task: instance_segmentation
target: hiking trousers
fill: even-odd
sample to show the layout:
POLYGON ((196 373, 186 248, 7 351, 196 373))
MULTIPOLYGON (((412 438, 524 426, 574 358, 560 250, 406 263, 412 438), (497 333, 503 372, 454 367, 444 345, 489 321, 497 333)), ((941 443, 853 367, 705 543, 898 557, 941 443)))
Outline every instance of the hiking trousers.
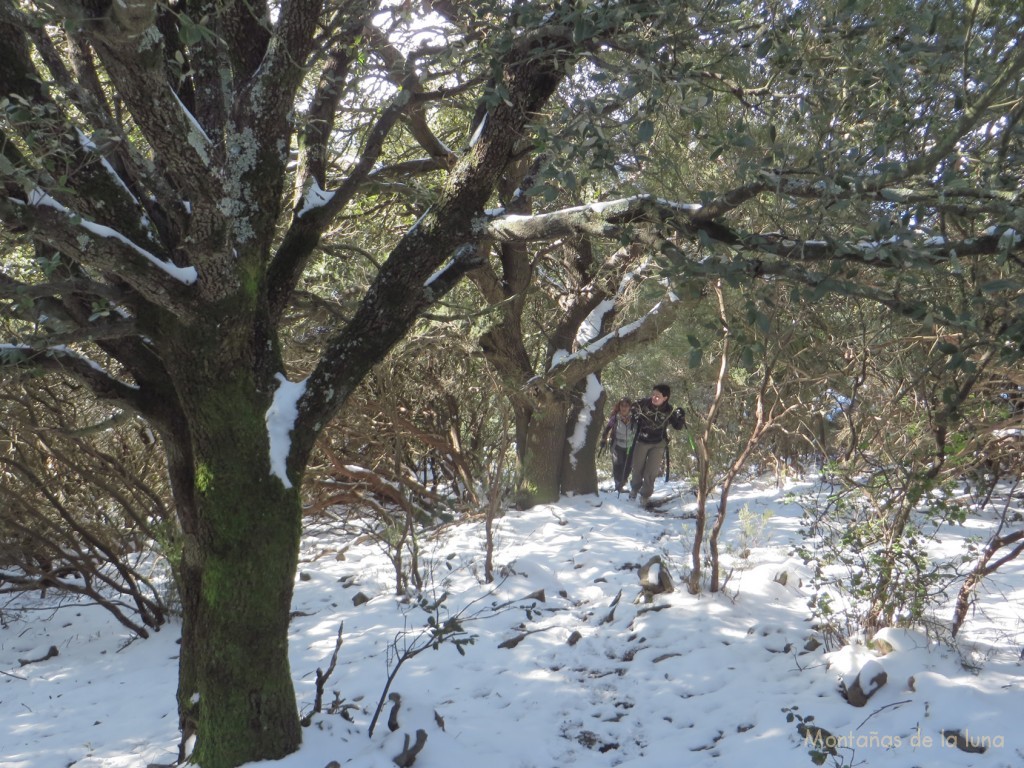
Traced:
POLYGON ((640 497, 647 498, 652 494, 655 482, 660 473, 665 453, 666 445, 665 441, 654 443, 645 443, 638 440, 633 447, 631 489, 631 494, 639 493, 640 497))
POLYGON ((627 447, 616 445, 612 445, 612 470, 616 491, 622 491, 628 480, 628 475, 629 471, 626 466, 626 462, 628 451, 627 447))

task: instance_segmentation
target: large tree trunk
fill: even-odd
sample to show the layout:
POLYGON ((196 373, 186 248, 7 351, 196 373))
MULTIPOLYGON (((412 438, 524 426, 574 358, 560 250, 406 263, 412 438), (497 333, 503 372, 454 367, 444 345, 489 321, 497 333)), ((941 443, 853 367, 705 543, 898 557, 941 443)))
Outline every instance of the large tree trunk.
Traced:
POLYGON ((297 484, 290 488, 270 472, 269 441, 265 419, 270 393, 260 393, 242 365, 195 386, 194 380, 182 387, 184 409, 189 415, 189 446, 176 446, 174 453, 191 461, 176 474, 192 477, 191 485, 175 482, 175 494, 185 539, 178 572, 184 608, 178 698, 182 729, 182 752, 192 734, 199 734, 191 758, 205 768, 227 768, 249 762, 283 757, 299 748, 301 731, 288 657, 288 624, 301 528, 301 507, 297 484))
POLYGON ((595 373, 576 386, 577 400, 570 412, 566 427, 567 438, 563 444, 564 448, 562 462, 561 491, 565 494, 598 494, 598 483, 596 465, 596 453, 603 425, 603 407, 607 398, 603 388, 594 403, 589 403, 585 396, 588 382, 592 385, 599 382, 595 373))
POLYGON ((564 447, 566 439, 566 423, 568 404, 565 398, 552 393, 534 411, 527 429, 526 446, 522 454, 522 464, 515 505, 522 510, 538 504, 557 502, 561 492, 561 473, 564 447))
POLYGON ((517 501, 519 508, 525 509, 537 504, 556 502, 562 493, 597 494, 597 483, 595 460, 596 448, 600 433, 601 419, 595 417, 601 413, 605 396, 602 392, 594 404, 594 412, 581 416, 582 410, 588 407, 583 396, 587 386, 587 379, 575 385, 576 394, 571 405, 569 396, 561 392, 547 391, 538 407, 533 411, 527 424, 525 444, 520 451, 522 465, 517 501), (577 433, 577 425, 582 433, 577 433))

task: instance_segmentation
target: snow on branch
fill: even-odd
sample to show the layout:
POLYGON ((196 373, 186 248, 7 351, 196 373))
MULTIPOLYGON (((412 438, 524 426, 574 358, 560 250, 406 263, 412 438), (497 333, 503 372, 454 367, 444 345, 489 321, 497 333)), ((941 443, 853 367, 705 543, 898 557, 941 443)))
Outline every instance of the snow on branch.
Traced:
MULTIPOLYGON (((934 211, 951 212, 963 215, 970 213, 987 213, 997 216, 1008 216, 1014 206, 1020 203, 1020 191, 978 187, 934 184, 930 182, 916 185, 894 183, 879 185, 877 175, 824 177, 817 174, 809 175, 803 172, 786 172, 779 169, 760 172, 760 180, 749 185, 729 192, 720 199, 750 199, 750 193, 759 194, 766 191, 798 199, 813 200, 861 200, 872 202, 924 207, 934 211)), ((705 211, 721 207, 726 208, 715 215, 727 212, 728 208, 719 202, 707 205, 705 211)))
POLYGON ((410 91, 404 87, 383 111, 369 131, 362 151, 349 170, 347 176, 335 190, 323 190, 314 178, 302 198, 302 204, 298 207, 295 216, 299 220, 314 211, 320 214, 319 225, 321 229, 327 226, 328 222, 343 209, 354 196, 364 182, 375 173, 377 163, 383 151, 385 142, 392 130, 408 109, 410 101, 410 91))
POLYGON ((312 211, 316 209, 321 208, 329 204, 335 195, 335 192, 329 192, 322 189, 314 177, 311 181, 302 198, 301 204, 295 214, 296 218, 300 218, 312 211))
POLYGON ((195 284, 198 276, 195 267, 180 267, 170 262, 161 259, 112 228, 90 221, 71 211, 41 189, 36 188, 29 194, 27 204, 31 207, 43 207, 53 209, 63 214, 71 221, 97 237, 111 239, 126 246, 162 272, 185 285, 195 284))
POLYGON ((457 248, 451 258, 430 276, 424 283, 424 289, 429 291, 428 300, 432 302, 450 290, 466 272, 484 263, 488 249, 469 244, 464 244, 457 248))
MULTIPOLYGON (((644 195, 573 207, 547 213, 528 215, 506 214, 503 209, 486 212, 475 221, 479 236, 498 242, 537 242, 575 236, 598 237, 611 240, 628 238, 653 248, 680 266, 700 273, 700 263, 678 241, 723 246, 733 253, 761 254, 796 261, 813 262, 838 259, 885 267, 904 267, 911 264, 936 265, 947 263, 957 256, 1021 252, 1024 248, 1024 243, 1015 231, 1004 226, 991 228, 981 235, 954 242, 935 237, 924 231, 903 235, 883 241, 824 239, 799 239, 780 233, 750 233, 735 229, 711 218, 722 214, 770 187, 753 184, 717 198, 706 206, 675 202, 644 195)), ((796 183, 787 183, 787 189, 795 192, 796 183)), ((817 196, 827 194, 827 190, 818 188, 817 196)), ((818 187, 826 182, 818 181, 813 184, 818 187)))
POLYGON ((953 241, 923 232, 906 235, 895 235, 884 240, 835 241, 830 239, 814 240, 795 239, 779 233, 753 234, 740 235, 734 247, 738 251, 756 252, 793 261, 814 262, 836 259, 852 260, 875 266, 904 267, 913 265, 936 266, 949 263, 958 256, 991 255, 1002 252, 1009 253, 1022 251, 1021 239, 1013 229, 1005 227, 993 227, 980 236, 953 241))
POLYGON ((682 216, 685 223, 702 208, 699 204, 679 203, 656 198, 650 195, 637 195, 630 197, 581 205, 547 213, 528 215, 505 213, 503 208, 489 211, 475 221, 475 229, 479 235, 498 242, 519 242, 542 241, 578 235, 587 235, 611 238, 621 234, 623 226, 632 223, 656 223, 682 216))
POLYGON ((90 358, 62 345, 56 345, 38 349, 26 344, 5 344, 0 344, 0 368, 40 369, 67 374, 84 383, 98 398, 117 402, 135 411, 142 412, 139 388, 116 379, 102 366, 90 358))
POLYGON ((196 153, 205 166, 210 164, 210 158, 208 149, 212 146, 212 141, 197 119, 181 100, 177 93, 168 85, 168 89, 184 116, 189 129, 187 135, 187 142, 196 153))
POLYGON ((396 97, 384 110, 368 132, 362 152, 340 185, 336 189, 325 190, 315 176, 303 183, 304 191, 294 211, 294 218, 274 256, 269 270, 270 300, 276 316, 283 312, 308 260, 329 224, 353 198, 372 173, 383 151, 386 139, 405 112, 409 100, 407 91, 400 91, 406 94, 403 100, 396 97))
POLYGON ((108 160, 99 149, 93 140, 84 134, 80 129, 76 128, 76 132, 79 142, 83 149, 94 154, 103 168, 115 185, 121 189, 136 206, 140 206, 140 201, 117 172, 108 160))
POLYGON ((528 387, 542 386, 553 379, 577 380, 604 367, 608 361, 619 355, 623 350, 654 339, 673 322, 682 308, 682 302, 671 292, 665 299, 654 306, 642 317, 588 343, 572 353, 562 352, 555 355, 547 372, 530 380, 528 387))

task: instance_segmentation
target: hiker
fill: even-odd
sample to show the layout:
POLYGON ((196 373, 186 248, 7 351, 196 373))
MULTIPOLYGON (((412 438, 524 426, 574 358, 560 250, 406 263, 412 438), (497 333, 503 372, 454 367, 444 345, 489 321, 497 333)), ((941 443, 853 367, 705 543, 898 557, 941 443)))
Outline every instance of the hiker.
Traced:
POLYGON ((635 434, 631 410, 632 404, 631 400, 623 397, 616 405, 615 409, 602 433, 600 447, 603 452, 610 440, 612 447, 612 466, 616 492, 622 493, 628 477, 627 466, 627 456, 635 434))
POLYGON ((679 430, 685 427, 685 412, 681 407, 673 409, 669 402, 671 391, 669 385, 660 383, 654 386, 650 396, 633 404, 631 411, 634 425, 637 430, 631 453, 631 466, 632 474, 629 499, 634 501, 639 493, 643 504, 647 504, 653 491, 654 483, 660 471, 668 443, 667 426, 679 430))

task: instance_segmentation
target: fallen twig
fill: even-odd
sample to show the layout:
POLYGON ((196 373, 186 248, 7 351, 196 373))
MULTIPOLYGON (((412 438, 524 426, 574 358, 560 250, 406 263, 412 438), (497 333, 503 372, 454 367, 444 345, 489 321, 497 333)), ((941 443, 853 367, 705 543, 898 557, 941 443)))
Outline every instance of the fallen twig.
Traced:
POLYGON ((59 655, 59 652, 56 646, 51 646, 45 656, 35 659, 19 659, 19 666, 25 666, 30 664, 44 661, 59 655))
POLYGON ((892 707, 897 707, 901 705, 911 703, 911 700, 904 700, 884 705, 875 710, 862 721, 857 727, 858 730, 865 725, 870 719, 883 710, 892 707))
POLYGON ((318 667, 316 671, 316 690, 313 708, 309 714, 302 719, 302 725, 307 726, 311 724, 313 715, 320 713, 322 709, 323 694, 326 683, 335 670, 339 652, 343 642, 343 623, 342 621, 337 634, 336 641, 329 665, 326 672, 322 672, 318 667))
POLYGON ((405 734, 403 751, 398 755, 393 758, 393 762, 400 768, 407 768, 413 765, 418 754, 424 748, 427 738, 427 733, 422 729, 416 730, 416 739, 414 744, 410 747, 410 738, 408 734, 405 734))

